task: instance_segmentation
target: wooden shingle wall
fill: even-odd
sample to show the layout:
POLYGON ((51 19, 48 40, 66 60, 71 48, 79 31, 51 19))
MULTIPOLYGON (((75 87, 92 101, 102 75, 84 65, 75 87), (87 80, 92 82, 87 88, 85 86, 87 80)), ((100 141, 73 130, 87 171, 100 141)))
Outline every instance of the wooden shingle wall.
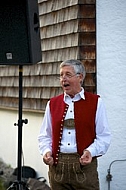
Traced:
MULTIPOLYGON (((86 68, 86 78, 84 84, 85 89, 91 92, 96 93, 96 4, 95 0, 72 0, 74 1, 67 0, 63 1, 59 0, 39 0, 40 28, 41 36, 42 58, 42 62, 34 65, 23 66, 23 108, 26 109, 36 111, 44 111, 47 101, 52 97, 62 92, 59 82, 57 78, 59 71, 59 64, 63 61, 67 59, 77 59, 82 61, 86 68)), ((14 108, 18 108, 18 104, 19 90, 18 86, 19 74, 19 69, 18 65, 16 66, 0 66, 0 107, 14 108)))

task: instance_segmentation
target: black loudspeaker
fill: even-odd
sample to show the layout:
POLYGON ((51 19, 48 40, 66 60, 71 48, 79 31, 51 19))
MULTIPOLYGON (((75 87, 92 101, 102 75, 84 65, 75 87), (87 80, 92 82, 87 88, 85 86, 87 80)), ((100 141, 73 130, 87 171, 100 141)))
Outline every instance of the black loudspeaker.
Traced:
POLYGON ((39 22, 38 1, 36 0, 1 0, 0 7, 0 65, 27 65, 34 64, 42 60, 41 46, 40 33, 39 22))

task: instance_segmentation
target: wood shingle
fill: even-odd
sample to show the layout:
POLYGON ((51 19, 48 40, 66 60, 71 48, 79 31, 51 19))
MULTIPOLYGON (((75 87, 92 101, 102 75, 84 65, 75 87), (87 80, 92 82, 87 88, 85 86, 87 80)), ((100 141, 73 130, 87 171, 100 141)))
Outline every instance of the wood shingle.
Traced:
MULTIPOLYGON (((59 0, 40 0, 38 1, 40 20, 40 33, 42 53, 42 62, 38 63, 34 65, 27 65, 23 66, 23 108, 32 111, 44 111, 47 101, 52 97, 57 95, 62 92, 59 81, 57 77, 59 74, 59 64, 63 61, 67 59, 77 59, 82 61, 86 68, 86 72, 87 72, 84 84, 85 89, 91 92, 96 93, 96 0, 76 0, 72 1, 68 0, 63 1, 59 0)), ((19 70, 18 65, 14 66, 0 66, 0 107, 2 107, 18 109, 19 79, 19 70)))

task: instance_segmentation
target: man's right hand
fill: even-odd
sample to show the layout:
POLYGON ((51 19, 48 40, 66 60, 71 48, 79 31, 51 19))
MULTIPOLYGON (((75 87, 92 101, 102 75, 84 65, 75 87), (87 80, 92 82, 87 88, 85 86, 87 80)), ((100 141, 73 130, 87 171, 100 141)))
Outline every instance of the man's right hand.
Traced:
POLYGON ((51 152, 47 152, 43 157, 43 162, 47 165, 53 165, 54 161, 52 155, 52 153, 51 152))

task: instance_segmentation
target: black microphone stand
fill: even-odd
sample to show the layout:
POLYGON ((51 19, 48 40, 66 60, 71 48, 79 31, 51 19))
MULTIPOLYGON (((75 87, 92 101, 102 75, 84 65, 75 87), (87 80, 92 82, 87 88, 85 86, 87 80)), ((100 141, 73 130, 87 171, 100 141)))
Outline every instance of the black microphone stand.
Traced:
POLYGON ((18 124, 14 123, 16 124, 13 125, 18 126, 18 157, 17 161, 18 169, 17 177, 17 181, 13 182, 12 185, 6 190, 12 190, 10 189, 19 190, 29 190, 25 182, 22 181, 22 163, 21 165, 22 161, 22 131, 23 123, 26 124, 28 123, 28 120, 26 119, 23 120, 22 117, 22 93, 23 91, 22 87, 23 75, 22 77, 23 70, 23 66, 21 65, 19 65, 19 108, 18 112, 19 116, 18 120, 18 124))

